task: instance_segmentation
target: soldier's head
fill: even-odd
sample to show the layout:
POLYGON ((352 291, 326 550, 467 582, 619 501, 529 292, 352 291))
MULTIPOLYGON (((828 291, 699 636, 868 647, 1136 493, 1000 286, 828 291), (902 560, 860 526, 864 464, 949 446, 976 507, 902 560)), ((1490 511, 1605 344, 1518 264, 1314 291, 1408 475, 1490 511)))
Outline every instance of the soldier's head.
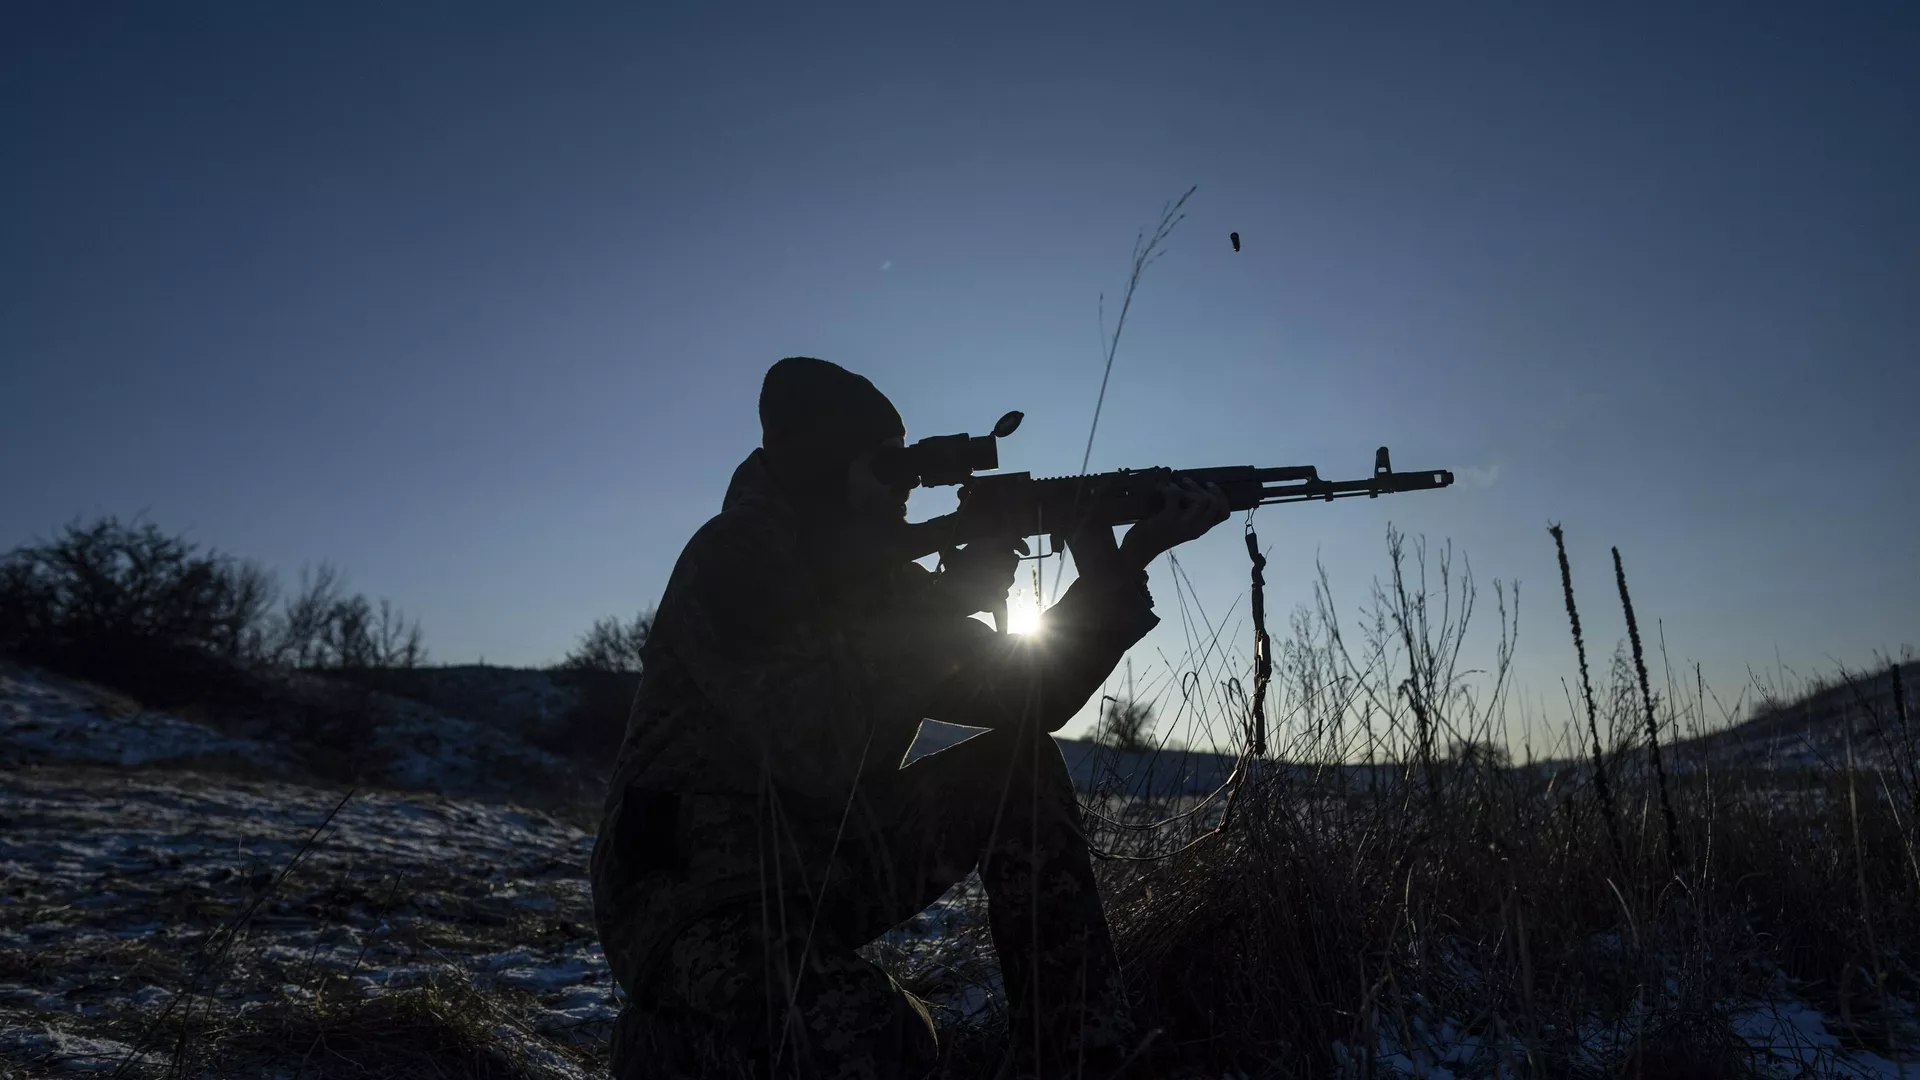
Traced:
POLYGON ((873 453, 883 447, 903 445, 906 429, 896 408, 869 380, 827 361, 806 357, 789 357, 776 362, 765 375, 759 401, 763 450, 776 479, 792 498, 823 508, 844 509, 857 519, 901 521, 911 487, 888 486, 876 478, 868 466, 873 453))

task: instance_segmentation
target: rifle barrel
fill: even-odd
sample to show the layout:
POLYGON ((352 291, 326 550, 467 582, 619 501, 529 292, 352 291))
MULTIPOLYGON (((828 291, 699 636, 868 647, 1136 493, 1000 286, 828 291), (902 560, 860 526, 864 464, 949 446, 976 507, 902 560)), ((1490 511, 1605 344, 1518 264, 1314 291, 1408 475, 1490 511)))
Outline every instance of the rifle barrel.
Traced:
POLYGON ((1451 485, 1455 479, 1449 469, 1412 472, 1384 472, 1365 479, 1346 481, 1329 481, 1313 478, 1290 484, 1262 484, 1260 506, 1296 501, 1323 500, 1364 495, 1374 497, 1383 494, 1443 488, 1451 485))

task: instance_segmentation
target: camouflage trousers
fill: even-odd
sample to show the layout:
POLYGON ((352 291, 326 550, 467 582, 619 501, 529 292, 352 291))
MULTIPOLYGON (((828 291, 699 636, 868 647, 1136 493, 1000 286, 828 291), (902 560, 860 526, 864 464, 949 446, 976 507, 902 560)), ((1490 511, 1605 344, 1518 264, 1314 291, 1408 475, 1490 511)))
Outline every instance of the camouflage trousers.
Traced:
POLYGON ((1132 1030, 1122 983, 1068 772, 1052 738, 994 730, 920 759, 862 789, 844 810, 846 822, 780 814, 762 834, 763 859, 781 885, 762 898, 709 913, 678 934, 638 986, 616 1026, 613 1051, 616 1078, 892 1079, 925 1077, 938 1062, 938 1041, 928 1010, 884 971, 854 951, 919 913, 977 866, 987 893, 989 924, 1011 1008, 1011 1075, 1108 1077, 1132 1048, 1132 1030))

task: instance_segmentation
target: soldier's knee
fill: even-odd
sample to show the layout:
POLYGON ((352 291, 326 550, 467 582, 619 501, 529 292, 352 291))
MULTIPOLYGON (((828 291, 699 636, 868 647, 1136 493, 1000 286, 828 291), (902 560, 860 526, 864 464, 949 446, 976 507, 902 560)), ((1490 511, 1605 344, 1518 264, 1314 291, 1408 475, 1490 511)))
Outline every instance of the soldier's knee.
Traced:
POLYGON ((921 1080, 938 1065, 939 1047, 933 1020, 924 1003, 903 988, 884 971, 850 955, 832 960, 815 971, 821 980, 810 990, 803 990, 797 1030, 789 1030, 794 1075, 825 1080, 921 1080))

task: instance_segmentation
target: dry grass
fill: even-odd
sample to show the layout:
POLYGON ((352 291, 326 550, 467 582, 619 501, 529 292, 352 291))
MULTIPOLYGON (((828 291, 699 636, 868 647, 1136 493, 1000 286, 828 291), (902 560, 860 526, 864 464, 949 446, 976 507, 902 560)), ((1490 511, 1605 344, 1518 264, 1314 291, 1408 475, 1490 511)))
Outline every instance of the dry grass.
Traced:
MULTIPOLYGON (((1607 729, 1611 808, 1619 814, 1619 858, 1597 787, 1584 714, 1570 709, 1564 759, 1507 766, 1482 748, 1506 744, 1502 686, 1513 637, 1503 590, 1500 656, 1470 678, 1458 655, 1474 585, 1442 556, 1431 592, 1426 558, 1391 538, 1394 572, 1352 647, 1323 593, 1316 613, 1298 619, 1277 664, 1286 723, 1276 725, 1275 756, 1245 780, 1232 826, 1223 835, 1161 862, 1108 864, 1109 900, 1123 959, 1145 1013, 1193 1068, 1268 1076, 1391 1073, 1444 1065, 1459 1076, 1764 1076, 1770 1050, 1737 1032, 1754 1003, 1798 1000, 1818 1008, 1841 1043, 1894 1058, 1920 1047, 1913 1003, 1920 1002, 1920 891, 1909 762, 1886 767, 1721 767, 1705 739, 1708 693, 1651 695, 1639 666, 1617 654, 1592 733, 1607 729), (1663 770, 1647 759, 1649 722, 1667 743, 1663 770)), ((1204 814, 1150 838, 1163 851, 1211 823, 1204 814)))
MULTIPOLYGON (((306 1000, 278 1000, 240 1011, 221 1008, 216 1013, 171 1017, 149 1042, 144 1066, 130 1069, 128 1074, 220 1080, 271 1076, 299 1080, 547 1080, 568 1075, 567 1064, 582 1064, 517 1025, 509 1001, 480 990, 451 970, 424 986, 366 997, 337 983, 306 1000)), ((130 1045, 139 1033, 108 1028, 102 1033, 125 1035, 130 1045)))

